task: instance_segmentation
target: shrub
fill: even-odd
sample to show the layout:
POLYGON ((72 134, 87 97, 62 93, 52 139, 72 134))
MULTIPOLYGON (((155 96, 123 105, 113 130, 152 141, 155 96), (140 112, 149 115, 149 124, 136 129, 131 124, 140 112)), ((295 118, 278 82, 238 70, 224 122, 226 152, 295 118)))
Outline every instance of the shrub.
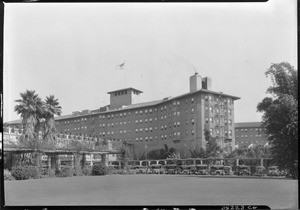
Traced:
POLYGON ((92 172, 92 167, 88 166, 86 166, 82 169, 82 173, 86 176, 90 176, 92 172))
POLYGON ((56 177, 55 173, 55 169, 42 168, 41 171, 42 177, 45 178, 49 178, 56 177))
POLYGON ((74 171, 71 167, 65 166, 61 166, 59 170, 55 170, 55 175, 58 177, 69 177, 73 176, 75 172, 74 171))
POLYGON ((30 166, 19 166, 17 167, 13 167, 11 173, 13 177, 17 180, 23 180, 32 179, 36 179, 41 177, 41 175, 40 171, 38 167, 30 166))
POLYGON ((107 168, 104 164, 100 163, 96 163, 98 164, 93 165, 92 169, 92 173, 90 174, 95 175, 106 175, 108 173, 108 169, 107 168))
POLYGON ((10 171, 5 169, 4 172, 4 180, 15 180, 15 179, 12 175, 10 171))

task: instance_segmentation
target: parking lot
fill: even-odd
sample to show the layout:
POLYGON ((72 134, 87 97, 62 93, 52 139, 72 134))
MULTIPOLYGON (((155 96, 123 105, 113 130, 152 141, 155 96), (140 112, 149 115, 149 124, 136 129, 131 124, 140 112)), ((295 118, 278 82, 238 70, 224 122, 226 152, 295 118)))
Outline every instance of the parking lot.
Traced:
POLYGON ((277 209, 285 209, 289 208, 298 209, 297 205, 298 199, 298 180, 275 179, 243 178, 207 177, 185 175, 109 175, 107 176, 98 176, 59 178, 52 178, 35 180, 15 181, 5 181, 5 200, 7 205, 33 206, 38 205, 48 206, 57 205, 164 205, 220 205, 224 204, 231 205, 267 205, 272 208, 277 209))

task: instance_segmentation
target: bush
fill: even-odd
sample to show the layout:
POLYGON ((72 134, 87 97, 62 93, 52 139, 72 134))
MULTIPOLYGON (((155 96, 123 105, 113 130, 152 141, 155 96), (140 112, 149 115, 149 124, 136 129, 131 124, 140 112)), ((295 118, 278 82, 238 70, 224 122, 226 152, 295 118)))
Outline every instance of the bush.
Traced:
POLYGON ((4 172, 4 180, 15 180, 15 179, 12 175, 10 171, 5 169, 4 172))
POLYGON ((58 177, 69 177, 73 176, 75 172, 74 171, 71 167, 65 166, 60 166, 62 167, 58 170, 55 170, 55 175, 58 177))
POLYGON ((32 179, 36 179, 41 177, 41 175, 40 171, 38 167, 28 166, 19 166, 17 167, 13 167, 11 173, 13 177, 17 180, 23 180, 32 179))
POLYGON ((42 168, 41 170, 42 178, 49 178, 56 177, 55 173, 55 169, 42 168))
POLYGON ((90 174, 95 175, 106 175, 108 173, 108 169, 105 165, 101 163, 96 163, 98 164, 93 165, 92 169, 92 173, 90 174))
POLYGON ((92 172, 92 167, 88 166, 87 166, 82 169, 82 173, 86 176, 90 176, 92 172))

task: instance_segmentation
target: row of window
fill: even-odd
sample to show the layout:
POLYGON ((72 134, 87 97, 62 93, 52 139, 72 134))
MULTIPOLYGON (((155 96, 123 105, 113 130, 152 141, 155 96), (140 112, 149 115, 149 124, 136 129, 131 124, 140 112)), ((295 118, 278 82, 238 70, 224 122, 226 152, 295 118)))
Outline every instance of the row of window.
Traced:
MULTIPOLYGON (((205 122, 207 123, 211 122, 210 123, 220 124, 220 119, 219 118, 215 118, 211 117, 209 118, 205 118, 205 122)), ((227 125, 232 125, 232 120, 228 119, 230 120, 224 119, 224 124, 227 125)))
POLYGON ((225 102, 223 103, 228 104, 230 105, 233 104, 233 100, 230 98, 226 98, 228 99, 221 98, 218 96, 213 97, 212 95, 208 95, 208 97, 206 94, 205 99, 205 101, 208 101, 212 102, 214 101, 218 103, 220 102, 221 103, 225 102))
MULTIPOLYGON (((238 137, 244 138, 248 138, 248 135, 243 135, 239 136, 236 136, 236 138, 240 138, 238 137)), ((260 134, 259 135, 255 135, 256 138, 261 137, 263 136, 260 134)), ((249 137, 254 137, 254 135, 249 135, 249 137)))
MULTIPOLYGON (((254 129, 250 128, 249 131, 253 131, 251 130, 255 131, 254 130, 258 132, 264 131, 267 129, 255 128, 256 129, 252 128, 254 129)), ((246 132, 249 130, 247 129, 236 129, 236 131, 246 132)))

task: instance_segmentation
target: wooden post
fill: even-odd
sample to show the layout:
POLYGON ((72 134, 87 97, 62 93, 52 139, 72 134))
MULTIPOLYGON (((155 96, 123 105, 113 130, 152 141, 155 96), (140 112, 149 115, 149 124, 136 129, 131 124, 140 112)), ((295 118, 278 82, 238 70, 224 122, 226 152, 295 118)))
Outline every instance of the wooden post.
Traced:
POLYGON ((71 168, 74 168, 74 165, 75 157, 73 153, 71 156, 71 168))
POLYGON ((93 166, 93 162, 94 154, 90 154, 90 166, 93 166))
POLYGON ((51 169, 51 157, 48 153, 47 158, 47 168, 50 169, 51 169))

